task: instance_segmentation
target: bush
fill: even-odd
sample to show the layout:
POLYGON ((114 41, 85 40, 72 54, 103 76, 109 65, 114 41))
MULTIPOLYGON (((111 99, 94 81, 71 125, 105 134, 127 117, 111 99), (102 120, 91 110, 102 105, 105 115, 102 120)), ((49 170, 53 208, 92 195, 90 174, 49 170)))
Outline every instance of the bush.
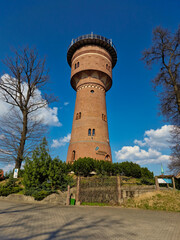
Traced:
POLYGON ((126 162, 119 163, 122 169, 123 175, 130 177, 130 176, 136 178, 141 178, 141 168, 138 164, 131 162, 126 161, 126 162))
POLYGON ((50 189, 45 189, 35 188, 31 188, 29 189, 25 189, 24 192, 25 195, 34 197, 34 199, 39 201, 42 200, 49 195, 56 192, 57 191, 54 191, 50 189))
POLYGON ((44 198, 45 197, 42 197, 48 195, 54 191, 54 190, 59 189, 62 191, 66 190, 68 185, 72 186, 73 184, 73 178, 70 176, 68 176, 68 166, 63 162, 58 159, 59 158, 52 159, 50 155, 49 156, 49 151, 47 147, 47 142, 45 138, 44 138, 42 142, 33 152, 32 156, 32 160, 28 159, 26 159, 23 176, 23 183, 25 187, 25 194, 33 196, 35 193, 35 198, 41 199, 39 198, 44 198))
POLYGON ((11 176, 8 181, 7 181, 5 185, 1 185, 0 188, 0 196, 8 196, 10 194, 17 193, 21 191, 22 189, 21 187, 16 184, 17 180, 18 179, 15 179, 11 176))
POLYGON ((141 174, 142 178, 146 178, 153 179, 154 177, 154 176, 153 172, 151 172, 147 169, 149 168, 143 167, 145 168, 141 168, 141 174))
POLYGON ((91 172, 95 170, 95 160, 91 158, 86 158, 87 157, 83 158, 80 158, 76 161, 74 162, 73 166, 73 170, 76 175, 82 176, 86 177, 90 175, 90 171, 91 172))
POLYGON ((95 161, 94 165, 95 167, 94 171, 95 170, 97 174, 105 175, 110 176, 112 175, 113 169, 113 164, 111 162, 100 160, 102 161, 93 160, 95 161))
POLYGON ((154 185, 155 183, 154 179, 142 178, 141 180, 141 184, 150 185, 154 185))

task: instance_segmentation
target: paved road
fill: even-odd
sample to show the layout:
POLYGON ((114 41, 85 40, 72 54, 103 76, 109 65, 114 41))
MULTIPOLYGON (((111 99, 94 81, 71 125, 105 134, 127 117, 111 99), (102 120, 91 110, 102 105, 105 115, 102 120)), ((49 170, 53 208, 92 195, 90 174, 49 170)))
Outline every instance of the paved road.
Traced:
POLYGON ((80 240, 84 239, 101 240, 137 240, 180 240, 180 213, 176 213, 156 211, 148 211, 132 209, 123 209, 116 207, 89 207, 81 206, 77 207, 71 206, 66 207, 64 206, 58 206, 34 204, 25 204, 0 201, 0 240, 10 240, 8 239, 17 240, 21 239, 32 240, 48 240, 52 239, 65 240, 80 240))

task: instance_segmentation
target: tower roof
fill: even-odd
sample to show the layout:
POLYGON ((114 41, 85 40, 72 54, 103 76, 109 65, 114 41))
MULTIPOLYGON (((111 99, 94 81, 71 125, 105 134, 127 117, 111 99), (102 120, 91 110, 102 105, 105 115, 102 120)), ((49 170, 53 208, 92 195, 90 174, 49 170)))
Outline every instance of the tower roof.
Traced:
POLYGON ((115 46, 112 41, 112 39, 108 39, 102 36, 91 33, 92 34, 89 34, 83 35, 75 39, 72 39, 72 40, 67 52, 67 60, 69 65, 71 66, 71 59, 76 50, 86 45, 93 45, 100 46, 107 50, 111 56, 112 58, 112 66, 113 68, 116 64, 117 60, 117 52, 115 46))

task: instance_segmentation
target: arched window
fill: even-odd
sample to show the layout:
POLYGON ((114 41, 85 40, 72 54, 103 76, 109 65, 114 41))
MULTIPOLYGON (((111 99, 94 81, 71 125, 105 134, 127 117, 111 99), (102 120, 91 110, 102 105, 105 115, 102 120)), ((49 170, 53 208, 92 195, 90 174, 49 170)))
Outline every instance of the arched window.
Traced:
POLYGON ((77 69, 79 66, 79 62, 77 62, 77 69))
POLYGON ((108 64, 106 64, 106 69, 108 69, 108 64))
POLYGON ((95 136, 95 129, 93 129, 92 134, 92 136, 95 136))
POLYGON ((79 112, 79 119, 81 119, 81 112, 79 112))
POLYGON ((75 158, 75 150, 73 150, 72 155, 72 159, 74 162, 75 158))
POLYGON ((78 112, 76 115, 76 120, 78 120, 78 112))
POLYGON ((75 65, 75 70, 77 67, 75 63, 75 65))
POLYGON ((88 129, 88 136, 91 136, 91 129, 88 129))
POLYGON ((108 154, 105 156, 105 160, 108 161, 110 160, 110 156, 108 154))

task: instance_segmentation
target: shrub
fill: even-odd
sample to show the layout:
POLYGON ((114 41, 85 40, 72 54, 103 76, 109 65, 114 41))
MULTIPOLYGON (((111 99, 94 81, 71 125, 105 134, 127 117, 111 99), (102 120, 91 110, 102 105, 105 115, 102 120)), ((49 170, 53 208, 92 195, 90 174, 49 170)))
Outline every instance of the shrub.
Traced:
POLYGON ((95 164, 95 170, 97 174, 106 175, 111 176, 113 171, 113 164, 111 162, 100 160, 102 161, 93 160, 95 161, 94 166, 95 164))
POLYGON ((73 170, 76 175, 85 176, 85 177, 90 175, 90 171, 91 172, 95 170, 95 160, 91 158, 86 158, 87 157, 83 158, 80 158, 76 161, 74 162, 73 166, 73 170))
POLYGON ((142 178, 141 180, 141 184, 150 185, 154 185, 155 183, 154 179, 142 178))
POLYGON ((34 197, 34 199, 39 201, 42 200, 49 195, 56 192, 57 191, 54 191, 50 189, 33 188, 32 188, 28 189, 25 189, 24 192, 25 195, 34 197))
MULTIPOLYGON (((49 151, 47 146, 47 142, 45 138, 44 138, 42 142, 33 152, 32 156, 32 160, 28 159, 26 159, 23 176, 23 183, 25 187, 25 190, 26 194, 33 196, 35 190, 39 188, 38 192, 44 190, 48 192, 47 194, 49 195, 49 191, 53 191, 57 189, 59 189, 63 191, 66 190, 68 185, 73 185, 73 181, 72 177, 68 176, 68 169, 66 163, 64 163, 57 158, 56 158, 52 160, 51 156, 49 155, 49 151)), ((43 191, 42 194, 40 193, 41 196, 46 195, 43 191)), ((38 193, 35 195, 37 196, 40 194, 38 193)))
POLYGON ((154 177, 154 176, 153 172, 151 172, 147 169, 149 168, 144 167, 142 168, 141 169, 141 174, 142 178, 146 178, 153 179, 154 177))
POLYGON ((138 164, 131 162, 126 161, 126 162, 119 163, 122 169, 123 174, 124 173, 123 175, 130 177, 141 178, 141 168, 138 164))
POLYGON ((10 194, 16 193, 22 190, 22 188, 16 184, 17 180, 18 179, 15 179, 11 176, 8 181, 7 181, 5 185, 1 185, 0 188, 0 196, 8 196, 10 194))

